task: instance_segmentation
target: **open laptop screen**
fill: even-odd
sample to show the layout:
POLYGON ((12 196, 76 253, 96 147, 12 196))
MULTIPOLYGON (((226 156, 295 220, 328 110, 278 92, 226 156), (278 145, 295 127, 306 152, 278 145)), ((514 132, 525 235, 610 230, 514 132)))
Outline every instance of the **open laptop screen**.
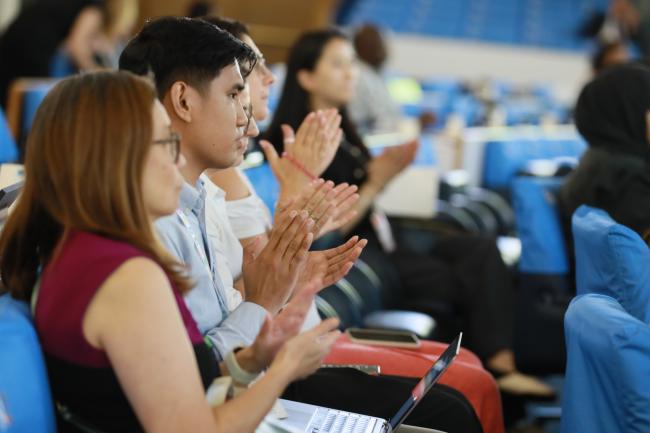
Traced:
POLYGON ((389 421, 393 432, 403 423, 406 418, 420 401, 438 380, 457 355, 460 349, 462 334, 461 332, 440 356, 429 370, 412 391, 407 400, 393 417, 389 421))

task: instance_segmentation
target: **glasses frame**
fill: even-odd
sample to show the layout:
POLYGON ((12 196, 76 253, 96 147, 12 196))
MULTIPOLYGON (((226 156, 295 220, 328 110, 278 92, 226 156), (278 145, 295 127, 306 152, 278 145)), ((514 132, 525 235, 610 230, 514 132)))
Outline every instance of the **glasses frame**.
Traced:
POLYGON ((171 132, 169 137, 167 138, 155 140, 154 139, 153 144, 162 145, 166 145, 172 158, 174 163, 177 163, 180 157, 180 149, 181 139, 180 134, 175 132, 171 132))

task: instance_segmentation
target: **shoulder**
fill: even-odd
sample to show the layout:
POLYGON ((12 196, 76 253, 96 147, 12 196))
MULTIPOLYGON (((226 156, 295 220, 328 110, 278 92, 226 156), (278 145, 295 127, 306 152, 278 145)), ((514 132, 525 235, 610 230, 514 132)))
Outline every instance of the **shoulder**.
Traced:
POLYGON ((66 263, 70 260, 75 263, 80 267, 87 269, 91 268, 95 269, 114 268, 130 258, 135 257, 146 256, 147 254, 125 241, 120 240, 93 233, 80 231, 73 231, 68 235, 69 237, 66 243, 66 253, 63 259, 66 263))
POLYGON ((252 192, 249 186, 243 179, 236 168, 230 168, 225 170, 220 170, 211 175, 210 180, 216 185, 226 192, 226 200, 231 201, 251 196, 252 192))

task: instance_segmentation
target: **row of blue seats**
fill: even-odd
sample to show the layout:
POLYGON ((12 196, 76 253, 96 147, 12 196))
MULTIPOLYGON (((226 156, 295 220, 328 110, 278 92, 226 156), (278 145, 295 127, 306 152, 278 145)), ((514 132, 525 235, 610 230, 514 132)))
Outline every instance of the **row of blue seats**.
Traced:
POLYGON ((498 191, 508 193, 516 176, 520 171, 525 170, 531 162, 542 160, 550 161, 554 160, 561 164, 565 158, 568 163, 574 162, 583 154, 587 147, 586 142, 577 137, 569 139, 515 139, 494 140, 487 142, 484 151, 482 181, 483 186, 498 191))
POLYGON ((341 17, 340 23, 344 25, 356 25, 366 22, 373 22, 398 32, 422 34, 433 36, 481 40, 492 42, 575 50, 584 50, 587 44, 577 36, 577 30, 590 13, 607 10, 607 0, 558 0, 541 2, 537 0, 460 0, 449 3, 438 0, 407 0, 397 3, 384 0, 357 0, 349 6, 341 17))
POLYGON ((392 96, 400 103, 403 114, 409 117, 416 117, 427 111, 435 113, 437 117, 439 126, 444 125, 452 113, 460 116, 467 126, 479 126, 485 124, 488 111, 499 110, 503 115, 503 123, 508 126, 523 124, 539 124, 544 116, 551 114, 558 122, 568 122, 568 107, 554 98, 550 86, 541 83, 524 86, 501 80, 492 80, 481 84, 480 90, 470 91, 464 83, 457 79, 442 77, 428 77, 418 81, 390 72, 386 78, 392 96), (475 93, 480 93, 480 99, 475 93))

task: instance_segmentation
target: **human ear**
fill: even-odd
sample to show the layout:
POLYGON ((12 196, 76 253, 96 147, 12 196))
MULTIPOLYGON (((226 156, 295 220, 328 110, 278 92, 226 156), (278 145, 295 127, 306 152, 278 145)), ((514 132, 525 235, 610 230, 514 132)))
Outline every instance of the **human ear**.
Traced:
POLYGON ((177 81, 172 84, 169 91, 169 99, 172 110, 176 117, 188 123, 192 122, 192 108, 193 104, 191 100, 192 99, 191 90, 189 86, 185 82, 177 81))

